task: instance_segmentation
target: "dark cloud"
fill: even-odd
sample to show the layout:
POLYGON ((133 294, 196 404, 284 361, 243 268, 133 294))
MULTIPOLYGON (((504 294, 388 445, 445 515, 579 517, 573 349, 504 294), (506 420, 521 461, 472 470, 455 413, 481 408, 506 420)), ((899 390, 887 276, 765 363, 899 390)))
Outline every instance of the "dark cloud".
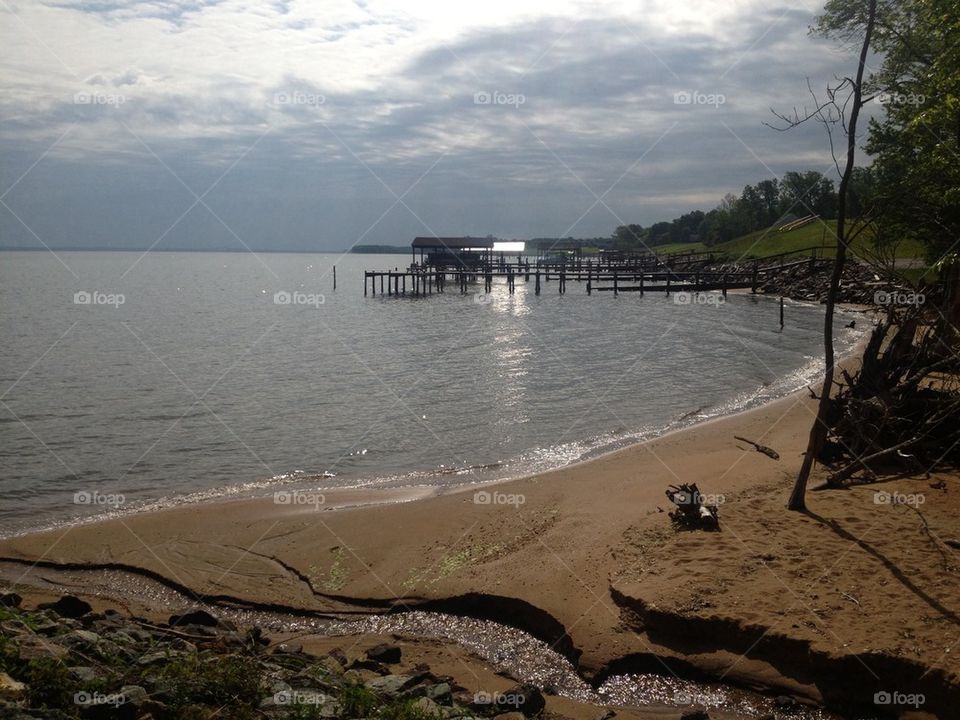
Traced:
MULTIPOLYGON (((653 223, 695 208, 710 209, 726 192, 739 192, 745 184, 796 169, 831 169, 823 131, 813 125, 782 134, 767 127, 771 106, 783 110, 805 101, 807 77, 819 89, 850 62, 806 34, 813 15, 790 8, 771 8, 739 19, 733 33, 664 33, 651 23, 613 18, 549 19, 469 33, 456 40, 426 47, 405 63, 383 65, 383 83, 353 90, 308 66, 289 73, 278 83, 255 85, 245 75, 208 77, 209 92, 152 90, 149 77, 132 66, 95 76, 96 84, 124 93, 126 102, 111 107, 65 101, 41 106, 31 118, 11 117, 3 136, 2 189, 11 185, 70 123, 75 128, 6 197, 0 215, 3 246, 38 244, 24 223, 49 245, 145 247, 159 240, 165 246, 236 248, 239 239, 255 248, 338 249, 358 241, 404 243, 414 234, 492 233, 504 237, 608 235, 619 222, 653 223), (174 224, 198 196, 226 172, 204 201, 174 224), (477 104, 477 93, 505 100, 477 104), (696 100, 678 104, 678 93, 696 100)), ((357 29, 344 23, 316 30, 333 38, 357 29)), ((199 11, 199 4, 184 4, 180 14, 199 11)))

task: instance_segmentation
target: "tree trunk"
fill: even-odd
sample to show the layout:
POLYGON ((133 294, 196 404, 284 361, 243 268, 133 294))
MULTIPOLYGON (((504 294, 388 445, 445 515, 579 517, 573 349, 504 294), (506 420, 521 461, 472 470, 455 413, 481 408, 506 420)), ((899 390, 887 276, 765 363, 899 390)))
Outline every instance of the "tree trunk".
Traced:
POLYGON ((846 257, 847 245, 845 228, 849 185, 854 166, 856 151, 856 133, 858 118, 862 105, 862 83, 876 15, 876 0, 869 0, 868 13, 855 81, 853 85, 853 101, 846 133, 847 137, 847 153, 845 166, 838 190, 837 221, 837 250, 825 307, 824 334, 825 370, 816 419, 812 425, 804 458, 788 503, 788 509, 801 511, 806 509, 805 500, 806 487, 815 460, 824 444, 828 429, 826 421, 832 394, 835 373, 834 360, 833 326, 834 312, 846 257))

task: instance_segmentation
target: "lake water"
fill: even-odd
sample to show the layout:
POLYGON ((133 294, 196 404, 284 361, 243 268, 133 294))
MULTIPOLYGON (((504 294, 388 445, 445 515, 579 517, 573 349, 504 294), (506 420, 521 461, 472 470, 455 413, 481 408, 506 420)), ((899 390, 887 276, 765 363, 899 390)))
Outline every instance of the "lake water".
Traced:
MULTIPOLYGON (((788 303, 785 329, 779 329, 777 300, 747 295, 707 296, 685 305, 661 294, 586 294, 583 285, 571 282, 561 297, 554 282, 544 284, 541 297, 520 280, 512 297, 501 283, 486 297, 481 282, 463 297, 455 289, 423 299, 363 297, 362 271, 406 265, 408 256, 206 253, 66 253, 0 252, 0 532, 9 534, 102 513, 121 495, 125 509, 226 495, 264 494, 278 487, 306 487, 443 485, 509 477, 560 466, 672 428, 765 402, 805 384, 820 369, 822 307, 788 303), (276 293, 290 293, 290 304, 275 303, 276 293), (338 287, 333 291, 331 267, 336 263, 338 287)), ((838 317, 839 351, 847 350, 857 337, 838 317)))

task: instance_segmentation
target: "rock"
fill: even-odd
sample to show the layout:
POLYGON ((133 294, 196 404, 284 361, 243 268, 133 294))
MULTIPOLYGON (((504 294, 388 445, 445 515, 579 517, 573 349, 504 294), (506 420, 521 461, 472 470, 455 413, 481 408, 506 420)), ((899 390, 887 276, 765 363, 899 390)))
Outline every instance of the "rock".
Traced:
POLYGON ((92 667, 88 666, 72 666, 67 668, 71 676, 77 681, 83 685, 92 684, 97 678, 96 670, 92 667))
POLYGON ((170 648, 175 651, 187 654, 193 654, 197 653, 197 647, 191 642, 182 638, 174 638, 169 644, 170 648))
POLYGON ((318 666, 332 676, 340 676, 344 671, 343 665, 335 658, 328 655, 319 659, 318 666))
POLYGON ((25 636, 20 639, 19 646, 19 657, 21 661, 27 662, 34 659, 45 658, 61 659, 65 657, 69 654, 68 650, 60 645, 36 636, 25 636))
POLYGON ((147 692, 143 687, 134 685, 129 685, 121 687, 120 694, 124 697, 125 703, 133 707, 138 708, 145 704, 149 700, 149 696, 147 692))
POLYGON ((395 664, 400 662, 402 654, 401 648, 395 645, 383 644, 379 644, 365 651, 367 658, 376 662, 387 664, 395 664))
MULTIPOLYGON (((122 630, 118 630, 110 633, 110 639, 115 643, 122 645, 129 645, 136 644, 136 641, 133 636, 122 630)), ((101 625, 97 628, 102 634, 103 630, 101 625)))
POLYGON ((66 647, 73 649, 78 648, 90 648, 95 647, 100 640, 100 636, 93 632, 80 629, 70 631, 70 632, 57 638, 58 642, 66 647))
POLYGON ((369 659, 356 659, 348 666, 353 670, 366 670, 381 675, 387 675, 391 673, 388 668, 380 663, 369 659))
POLYGON ((367 683, 369 689, 379 695, 390 697, 398 696, 402 691, 415 685, 420 679, 419 677, 407 675, 387 675, 382 677, 371 680, 367 683))
POLYGON ((339 662, 342 668, 346 668, 349 663, 348 659, 344 653, 340 648, 336 648, 328 652, 329 657, 334 658, 338 662, 339 662))
POLYGON ((347 684, 360 684, 364 683, 364 677, 359 671, 353 670, 346 670, 342 676, 342 681, 347 684))
MULTIPOLYGON (((271 697, 264 699, 260 704, 260 709, 281 708, 293 708, 300 707, 319 708, 319 717, 328 718, 336 717, 342 713, 342 708, 336 699, 326 694, 312 689, 292 688, 275 692, 271 697)), ((316 713, 309 716, 315 717, 316 713)))
POLYGON ((545 699, 539 688, 528 684, 521 684, 512 687, 502 693, 494 694, 494 708, 503 713, 515 710, 521 712, 527 717, 531 717, 541 712, 545 706, 545 699))
POLYGON ((160 651, 157 652, 146 654, 139 658, 138 663, 141 666, 148 666, 162 662, 173 656, 167 651, 160 651))
POLYGON ((511 712, 502 713, 495 716, 495 720, 525 720, 526 716, 522 713, 517 711, 509 711, 511 712))
POLYGON ((424 696, 442 704, 449 704, 452 699, 452 689, 450 684, 445 682, 444 682, 428 687, 424 696))
POLYGON ((96 654, 101 658, 105 660, 112 658, 122 658, 129 662, 135 662, 141 657, 142 651, 133 646, 124 646, 102 638, 96 647, 96 654))
POLYGON ((5 591, 0 594, 0 606, 12 608, 19 608, 22 602, 22 597, 18 594, 14 592, 5 591))
POLYGON ((774 700, 774 704, 778 709, 786 711, 797 711, 800 707, 800 703, 796 698, 784 695, 779 695, 774 700))
MULTIPOLYGON (((412 703, 412 708, 419 712, 432 717, 440 717, 442 713, 441 709, 434 700, 427 697, 422 697, 412 703)), ((522 715, 520 719, 512 719, 515 720, 522 720, 522 715)))
POLYGON ((39 609, 51 610, 57 613, 61 617, 74 619, 79 618, 92 611, 92 607, 86 602, 72 595, 64 595, 58 601, 51 603, 46 603, 38 605, 39 609))
POLYGON ((221 641, 227 644, 237 646, 246 646, 246 640, 245 636, 238 632, 230 630, 225 630, 220 632, 218 636, 221 641))
POLYGON ((17 635, 32 634, 32 631, 20 621, 11 620, 7 620, 0 623, 0 630, 11 635, 17 635))
POLYGON ((53 620, 48 619, 44 619, 41 621, 36 623, 33 628, 33 633, 49 636, 53 635, 61 630, 61 625, 53 620))
POLYGON ((25 684, 14 679, 4 672, 0 670, 0 699, 5 701, 18 702, 26 698, 28 689, 25 684))
POLYGON ((178 615, 171 615, 168 621, 169 627, 193 625, 214 628, 221 627, 220 621, 208 612, 204 610, 197 610, 178 615))
POLYGON ((264 636, 262 629, 258 626, 254 626, 248 630, 246 636, 246 642, 251 645, 258 645, 269 646, 271 641, 265 634, 264 636))
POLYGON ((684 711, 681 715, 681 720, 710 720, 708 712, 703 708, 695 708, 684 711))
POLYGON ((609 708, 607 708, 597 715, 596 720, 610 720, 616 716, 616 712, 609 708))

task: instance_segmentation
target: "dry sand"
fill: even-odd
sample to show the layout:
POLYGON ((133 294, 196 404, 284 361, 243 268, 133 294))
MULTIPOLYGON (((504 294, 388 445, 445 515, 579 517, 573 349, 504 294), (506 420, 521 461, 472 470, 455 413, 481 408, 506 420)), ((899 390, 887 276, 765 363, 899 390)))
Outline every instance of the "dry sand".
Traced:
POLYGON ((648 670, 692 676, 701 674, 746 686, 789 692, 812 701, 872 709, 874 692, 925 693, 927 713, 941 717, 960 706, 957 653, 960 634, 960 554, 942 541, 960 536, 960 483, 955 475, 903 477, 873 485, 809 493, 809 514, 787 512, 785 505, 815 411, 815 403, 804 391, 754 410, 699 425, 577 465, 485 488, 495 501, 477 504, 474 489, 398 504, 325 511, 308 506, 277 505, 268 499, 188 506, 1 541, 0 557, 43 562, 27 572, 39 573, 46 562, 140 568, 199 594, 315 610, 418 608, 467 613, 516 625, 547 641, 574 661, 587 678, 625 670, 648 670), (704 493, 722 494, 720 532, 676 532, 667 515, 666 484, 695 481, 704 493), (924 496, 920 507, 876 503, 877 491, 924 496), (733 439, 736 434, 774 448, 781 456, 776 461, 733 439))

